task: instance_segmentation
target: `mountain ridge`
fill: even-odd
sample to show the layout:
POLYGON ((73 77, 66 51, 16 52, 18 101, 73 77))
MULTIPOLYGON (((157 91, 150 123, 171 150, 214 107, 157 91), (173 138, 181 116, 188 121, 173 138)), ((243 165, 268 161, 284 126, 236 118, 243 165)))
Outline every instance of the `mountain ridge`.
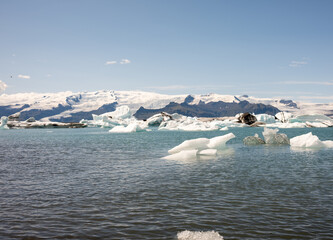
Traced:
MULTIPOLYGON (((295 102, 291 100, 279 99, 260 98, 244 95, 239 96, 227 95, 222 95, 214 93, 199 95, 171 95, 140 91, 125 91, 102 90, 93 92, 70 92, 72 91, 53 93, 27 93, 5 94, 0 95, 0 116, 7 116, 19 112, 21 113, 21 121, 33 116, 38 120, 46 121, 50 120, 57 121, 78 121, 83 118, 90 119, 92 114, 101 114, 105 112, 113 111, 116 107, 125 105, 129 106, 134 115, 141 107, 147 110, 155 110, 160 111, 173 102, 185 108, 191 109, 193 115, 195 115, 195 109, 197 109, 197 115, 203 115, 199 112, 208 107, 214 108, 213 105, 216 104, 216 109, 210 115, 218 115, 219 108, 224 104, 226 106, 232 106, 239 111, 244 112, 252 109, 239 108, 244 101, 259 106, 258 104, 269 105, 281 111, 286 111, 300 115, 309 114, 324 114, 333 117, 333 104, 314 104, 295 102)), ((229 113, 233 115, 236 111, 229 113)), ((268 111, 261 113, 269 113, 268 111)))

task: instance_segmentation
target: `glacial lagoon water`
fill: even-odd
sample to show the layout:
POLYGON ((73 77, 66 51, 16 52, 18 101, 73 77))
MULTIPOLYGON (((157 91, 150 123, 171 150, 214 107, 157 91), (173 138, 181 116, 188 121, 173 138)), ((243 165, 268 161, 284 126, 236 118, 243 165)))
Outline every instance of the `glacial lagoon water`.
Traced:
MULTIPOLYGON (((333 149, 310 150, 306 149, 292 149, 288 146, 245 146, 242 142, 244 137, 262 132, 263 128, 231 128, 226 132, 217 131, 207 132, 180 132, 156 131, 125 134, 109 134, 106 129, 88 128, 86 129, 41 129, 7 130, 0 131, 0 239, 177 239, 177 233, 187 230, 192 231, 216 231, 225 239, 333 239, 333 149), (224 154, 215 158, 203 158, 180 161, 160 159, 168 154, 167 151, 185 140, 203 137, 209 138, 225 134, 233 131, 236 137, 228 142, 224 154)), ((333 128, 307 129, 281 129, 279 133, 285 133, 291 138, 311 131, 322 140, 333 140, 333 128)))

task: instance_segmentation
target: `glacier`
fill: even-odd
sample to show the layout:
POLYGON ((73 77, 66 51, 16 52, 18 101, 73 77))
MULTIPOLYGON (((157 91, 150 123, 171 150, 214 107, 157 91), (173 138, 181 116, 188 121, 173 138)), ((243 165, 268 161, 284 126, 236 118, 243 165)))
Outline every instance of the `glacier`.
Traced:
MULTIPOLYGON (((289 100, 262 98, 258 98, 244 95, 240 96, 214 94, 180 95, 170 95, 141 91, 125 91, 102 90, 93 92, 73 92, 69 91, 54 93, 30 93, 0 94, 0 109, 1 115, 8 116, 15 113, 20 112, 22 117, 26 119, 33 115, 37 120, 46 121, 61 121, 75 117, 76 121, 86 117, 77 118, 84 114, 94 114, 98 115, 112 111, 117 107, 127 105, 134 114, 139 108, 143 107, 147 109, 157 109, 162 108, 172 102, 180 104, 185 102, 190 105, 196 105, 221 102, 230 103, 241 103, 243 100, 253 104, 261 104, 270 105, 282 111, 281 116, 276 115, 279 121, 286 122, 293 116, 310 115, 324 115, 333 116, 333 103, 319 104, 296 102, 289 100)), ((269 124, 274 124, 273 119, 274 118, 257 114, 258 120, 269 124)))

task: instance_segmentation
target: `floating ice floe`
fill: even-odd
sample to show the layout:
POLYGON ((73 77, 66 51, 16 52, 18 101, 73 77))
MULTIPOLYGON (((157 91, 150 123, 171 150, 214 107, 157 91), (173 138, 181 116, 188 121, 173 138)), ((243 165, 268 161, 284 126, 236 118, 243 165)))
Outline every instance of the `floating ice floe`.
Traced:
POLYGON ((177 239, 180 240, 223 240, 223 238, 218 232, 214 231, 208 231, 204 232, 200 231, 190 231, 186 230, 186 231, 179 232, 177 235, 177 239))
POLYGON ((321 141, 317 136, 312 134, 312 132, 309 132, 309 133, 298 136, 295 137, 290 139, 290 144, 292 147, 303 148, 333 148, 333 141, 331 140, 321 141))
POLYGON ((225 135, 216 137, 210 139, 206 138, 202 138, 187 140, 175 147, 169 150, 168 152, 170 155, 163 158, 169 160, 182 160, 193 159, 200 155, 207 156, 216 156, 218 153, 218 151, 224 149, 227 141, 236 137, 233 133, 230 133, 225 135))
POLYGON ((146 131, 145 127, 141 126, 139 125, 141 124, 133 123, 128 124, 130 125, 124 126, 116 126, 110 130, 108 131, 111 133, 124 133, 139 132, 146 131))

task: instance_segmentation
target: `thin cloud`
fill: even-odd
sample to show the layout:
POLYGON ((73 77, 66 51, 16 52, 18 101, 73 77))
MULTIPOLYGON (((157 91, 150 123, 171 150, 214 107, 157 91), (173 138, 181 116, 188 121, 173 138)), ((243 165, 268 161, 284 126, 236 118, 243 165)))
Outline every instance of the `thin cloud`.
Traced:
POLYGON ((322 85, 331 86, 333 85, 333 81, 318 81, 320 82, 312 81, 283 81, 285 82, 280 82, 281 84, 292 85, 322 85))
POLYGON ((117 64, 117 61, 108 61, 104 64, 106 65, 110 65, 117 64))
POLYGON ((324 100, 333 100, 333 96, 300 96, 297 98, 302 99, 309 99, 324 100))
POLYGON ((27 75, 24 75, 20 74, 19 73, 18 78, 25 79, 30 79, 31 77, 27 75))
POLYGON ((186 89, 191 88, 190 86, 180 85, 172 85, 168 86, 157 86, 147 87, 147 88, 159 90, 171 90, 186 89))
POLYGON ((221 86, 217 85, 168 85, 166 86, 153 86, 145 87, 145 89, 157 90, 166 91, 171 90, 169 91, 178 90, 192 90, 209 91, 214 90, 222 88, 224 89, 226 88, 230 88, 234 87, 230 85, 225 85, 221 86))
POLYGON ((0 92, 4 91, 7 87, 7 84, 3 82, 0 80, 0 92))
POLYGON ((121 64, 127 64, 131 63, 131 61, 127 59, 122 59, 120 63, 121 64))
POLYGON ((289 67, 290 67, 294 68, 303 66, 308 64, 308 62, 306 61, 291 61, 290 65, 289 63, 289 67))

